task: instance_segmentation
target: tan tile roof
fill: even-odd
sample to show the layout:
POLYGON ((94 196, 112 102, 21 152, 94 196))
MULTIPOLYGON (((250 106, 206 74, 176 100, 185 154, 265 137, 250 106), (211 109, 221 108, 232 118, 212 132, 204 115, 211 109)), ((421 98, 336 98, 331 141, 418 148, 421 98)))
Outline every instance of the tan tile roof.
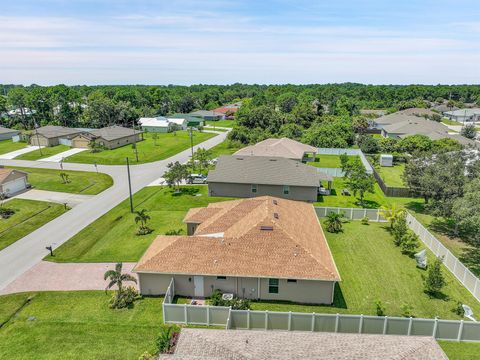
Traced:
POLYGON ((317 152, 317 148, 299 142, 288 138, 283 138, 279 139, 271 138, 262 141, 254 145, 243 148, 237 151, 234 155, 253 156, 266 156, 281 157, 299 160, 301 160, 305 153, 317 152))
POLYGON ((254 198, 212 203, 207 208, 190 210, 183 221, 199 223, 194 236, 158 236, 136 266, 136 271, 143 272, 239 276, 254 277, 269 277, 324 280, 341 280, 313 206, 307 203, 265 196, 254 198))
POLYGON ((388 335, 348 334, 339 334, 319 332, 285 331, 226 330, 183 328, 173 355, 160 355, 160 359, 183 359, 187 360, 220 359, 224 360, 257 359, 261 360, 274 359, 283 359, 348 360, 353 359, 368 360, 449 360, 444 352, 432 337, 423 337, 388 335))
POLYGON ((27 173, 19 170, 3 168, 0 168, 0 183, 2 183, 13 173, 18 173, 23 174, 27 177, 27 173))

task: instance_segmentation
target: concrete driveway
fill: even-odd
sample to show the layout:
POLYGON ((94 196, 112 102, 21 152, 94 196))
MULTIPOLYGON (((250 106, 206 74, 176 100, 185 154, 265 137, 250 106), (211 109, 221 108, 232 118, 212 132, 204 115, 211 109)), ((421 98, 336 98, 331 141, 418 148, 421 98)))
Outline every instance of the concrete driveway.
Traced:
POLYGON ((73 155, 88 150, 85 148, 73 148, 68 150, 46 158, 41 159, 38 161, 53 162, 61 162, 63 159, 73 155))
MULTIPOLYGON (((86 290, 104 290, 108 284, 104 279, 104 274, 107 270, 116 268, 114 263, 57 263, 42 261, 35 265, 2 290, 0 290, 1 295, 20 292, 41 291, 63 291, 86 290)), ((137 279, 136 274, 130 272, 136 263, 123 263, 122 273, 129 273, 137 279)), ((134 282, 126 282, 125 286, 133 286, 138 288, 134 282)))
POLYGON ((72 208, 94 197, 96 195, 87 195, 73 194, 62 192, 58 192, 48 191, 42 190, 32 189, 25 192, 23 192, 9 199, 14 199, 14 198, 34 200, 41 201, 52 202, 56 203, 65 204, 72 208))
MULTIPOLYGON (((26 147, 18 150, 3 154, 0 155, 0 159, 13 159, 18 156, 35 150, 37 150, 40 148, 37 146, 28 146, 26 147)), ((43 148, 43 146, 40 147, 43 148)))

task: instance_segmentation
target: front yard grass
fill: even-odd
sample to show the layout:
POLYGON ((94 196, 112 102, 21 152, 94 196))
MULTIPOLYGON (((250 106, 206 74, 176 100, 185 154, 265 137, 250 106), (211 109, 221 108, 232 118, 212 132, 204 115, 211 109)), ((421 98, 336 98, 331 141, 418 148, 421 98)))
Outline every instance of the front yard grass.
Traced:
POLYGON ((15 213, 8 219, 0 219, 0 250, 8 246, 42 226, 48 222, 63 214, 66 211, 64 205, 47 202, 22 199, 13 199, 4 203, 3 207, 14 209, 15 213))
POLYGON ((456 126, 460 126, 463 124, 454 120, 452 120, 448 118, 444 117, 445 118, 442 118, 441 122, 446 125, 456 126))
POLYGON ((450 360, 476 360, 480 358, 480 343, 466 342, 444 341, 437 341, 450 360))
POLYGON ((57 146, 41 148, 41 152, 40 154, 40 149, 37 149, 27 153, 20 155, 15 158, 15 160, 38 160, 52 156, 71 149, 69 146, 63 145, 57 145, 57 146))
POLYGON ((405 169, 405 163, 400 163, 390 167, 384 167, 380 166, 377 170, 384 182, 386 186, 391 187, 398 187, 402 188, 406 187, 402 177, 405 169))
POLYGON ((207 122, 206 120, 206 125, 213 126, 224 127, 231 128, 235 125, 236 121, 234 120, 222 120, 214 121, 208 120, 207 122))
MULTIPOLYGON (((422 278, 425 271, 417 268, 415 260, 401 253, 400 248, 396 247, 388 230, 388 223, 372 223, 363 226, 360 221, 353 221, 344 224, 344 231, 338 234, 326 233, 327 239, 342 280, 337 286, 333 306, 317 306, 275 302, 252 302, 252 309, 259 310, 313 312, 322 313, 348 313, 355 314, 376 315, 375 301, 380 300, 386 308, 386 316, 402 316, 402 304, 408 304, 413 306, 413 314, 417 317, 433 318, 437 316, 446 319, 460 319, 452 310, 458 301, 469 305, 475 313, 480 313, 480 304, 450 273, 446 268, 442 268, 448 285, 442 290, 445 296, 441 299, 431 298, 424 293, 422 278)), ((429 261, 433 261, 433 255, 429 252, 429 261)))
POLYGON ((136 236, 137 226, 134 221, 135 215, 130 213, 129 203, 128 199, 123 202, 85 228, 57 249, 55 251, 54 257, 46 256, 46 260, 58 262, 97 262, 138 261, 152 241, 157 236, 171 230, 182 230, 182 234, 186 234, 186 225, 181 222, 189 208, 206 206, 211 202, 229 200, 229 198, 216 198, 207 196, 208 190, 206 186, 185 186, 182 193, 176 195, 173 189, 161 186, 145 187, 133 196, 133 202, 136 210, 147 209, 151 219, 147 225, 154 231, 149 235, 136 236))
POLYGON ((11 140, 2 140, 4 141, 0 141, 0 154, 3 154, 25 148, 28 144, 25 142, 14 142, 11 140))
POLYGON ((32 168, 14 167, 14 168, 28 173, 28 181, 35 189, 89 195, 95 195, 105 190, 113 185, 113 180, 109 175, 101 173, 78 171, 32 168), (69 183, 64 183, 59 173, 65 173, 69 175, 69 183))
POLYGON ((78 291, 76 292, 43 292, 32 294, 15 294, 0 297, 2 319, 9 318, 23 302, 28 295, 33 296, 32 300, 12 319, 0 329, 0 358, 9 359, 136 359, 145 351, 153 351, 155 341, 162 323, 162 297, 147 297, 137 301, 132 309, 113 310, 108 307, 108 302, 112 294, 101 291, 78 291), (8 309, 2 305, 8 303, 8 309))
POLYGON ((226 140, 221 143, 217 145, 209 150, 211 154, 212 158, 217 158, 221 155, 231 155, 243 147, 243 145, 238 143, 229 141, 230 140, 226 140))
MULTIPOLYGON (((144 140, 137 143, 139 163, 146 163, 165 159, 191 147, 189 131, 178 131, 169 133, 157 133, 158 138, 155 142, 152 137, 152 133, 144 133, 144 140)), ((108 165, 124 165, 127 157, 129 157, 132 164, 137 164, 136 160, 135 151, 132 144, 129 144, 112 150, 106 150, 96 153, 86 151, 70 156, 64 160, 67 162, 94 164, 93 163, 108 165)), ((213 133, 193 131, 193 144, 195 145, 217 135, 213 133)))

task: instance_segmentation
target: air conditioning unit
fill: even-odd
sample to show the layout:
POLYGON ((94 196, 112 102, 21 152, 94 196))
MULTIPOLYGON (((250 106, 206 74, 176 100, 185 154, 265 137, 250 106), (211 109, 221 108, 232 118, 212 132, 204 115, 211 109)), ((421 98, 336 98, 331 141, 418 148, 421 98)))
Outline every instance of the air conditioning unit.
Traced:
POLYGON ((222 300, 224 300, 228 301, 233 300, 234 295, 232 294, 234 293, 223 293, 222 296, 222 300))

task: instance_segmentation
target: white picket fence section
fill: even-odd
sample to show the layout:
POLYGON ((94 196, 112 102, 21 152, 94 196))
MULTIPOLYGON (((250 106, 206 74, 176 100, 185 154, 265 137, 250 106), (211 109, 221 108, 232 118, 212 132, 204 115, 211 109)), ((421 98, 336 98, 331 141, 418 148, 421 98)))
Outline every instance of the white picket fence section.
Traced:
POLYGON ((361 160, 362 164, 363 164, 367 171, 367 173, 371 174, 373 173, 373 169, 363 153, 360 149, 338 148, 317 148, 317 154, 322 155, 339 155, 346 154, 349 156, 359 156, 361 160))

